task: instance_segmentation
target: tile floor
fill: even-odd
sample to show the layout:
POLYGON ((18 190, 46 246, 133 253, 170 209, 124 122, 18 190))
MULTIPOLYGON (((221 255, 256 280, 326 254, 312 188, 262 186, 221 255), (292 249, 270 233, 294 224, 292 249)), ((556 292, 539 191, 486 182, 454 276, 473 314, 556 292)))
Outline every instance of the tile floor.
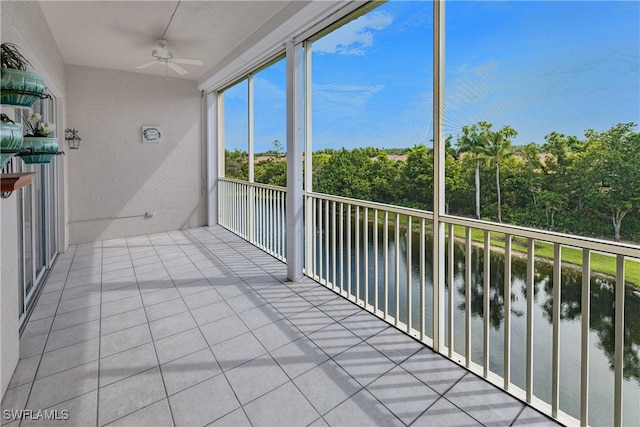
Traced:
POLYGON ((20 341, 21 359, 2 404, 2 409, 54 409, 68 411, 69 420, 48 421, 34 420, 12 421, 6 425, 125 426, 235 426, 373 425, 458 426, 487 425, 555 425, 554 422, 309 279, 301 283, 286 282, 286 266, 221 227, 205 227, 76 246, 60 255, 20 341))

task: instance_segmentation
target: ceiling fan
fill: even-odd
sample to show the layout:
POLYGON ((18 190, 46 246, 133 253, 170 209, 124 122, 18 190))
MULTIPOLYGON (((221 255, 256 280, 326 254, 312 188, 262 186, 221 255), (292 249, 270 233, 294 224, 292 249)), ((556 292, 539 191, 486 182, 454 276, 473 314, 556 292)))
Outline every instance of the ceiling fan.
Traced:
POLYGON ((152 50, 151 54, 154 60, 140 65, 135 68, 140 69, 144 69, 156 64, 163 64, 175 72, 180 75, 184 75, 189 72, 178 64, 203 66, 203 61, 196 59, 190 59, 174 58, 173 53, 167 49, 168 44, 167 39, 161 38, 157 40, 158 48, 152 50))

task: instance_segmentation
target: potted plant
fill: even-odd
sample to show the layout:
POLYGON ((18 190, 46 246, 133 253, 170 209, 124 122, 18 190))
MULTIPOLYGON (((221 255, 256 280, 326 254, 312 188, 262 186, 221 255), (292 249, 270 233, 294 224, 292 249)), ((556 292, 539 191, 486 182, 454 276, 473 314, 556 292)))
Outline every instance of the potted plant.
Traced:
POLYGON ((21 159, 28 164, 36 164, 49 163, 51 159, 55 156, 58 150, 58 139, 51 136, 55 133, 55 125, 49 122, 44 121, 41 115, 37 113, 29 115, 23 112, 24 123, 26 127, 27 135, 25 133, 22 148, 25 149, 31 148, 33 152, 38 154, 29 155, 21 154, 21 159))
POLYGON ((0 46, 1 65, 0 96, 2 104, 23 107, 32 107, 35 102, 45 93, 46 89, 43 77, 27 70, 32 66, 27 59, 21 54, 16 45, 9 43, 2 43, 0 46))
MULTIPOLYGON (((0 130, 1 142, 0 146, 2 150, 13 150, 21 148, 23 143, 22 126, 21 124, 17 124, 4 114, 0 114, 0 130)), ((5 165, 14 155, 13 153, 4 153, 0 155, 0 168, 4 167, 5 165)))

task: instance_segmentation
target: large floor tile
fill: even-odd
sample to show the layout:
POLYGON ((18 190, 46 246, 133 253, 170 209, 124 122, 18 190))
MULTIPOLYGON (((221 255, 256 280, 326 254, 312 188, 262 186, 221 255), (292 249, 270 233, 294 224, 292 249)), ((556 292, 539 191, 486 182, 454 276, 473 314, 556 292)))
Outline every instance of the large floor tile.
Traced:
POLYGON ((241 404, 245 404, 287 382, 289 379, 282 369, 278 365, 267 353, 231 370, 225 374, 235 392, 241 404))
POLYGON ((102 317, 108 317, 140 308, 143 306, 141 297, 138 295, 133 295, 133 296, 115 301, 102 303, 102 317))
POLYGON ((222 372, 217 362, 213 356, 209 348, 204 349, 167 363, 162 365, 161 369, 168 395, 172 395, 221 373, 222 372))
POLYGON ((325 353, 312 342, 307 339, 300 339, 270 352, 273 357, 290 378, 294 378, 326 361, 328 357, 325 353))
POLYGON ((366 312, 362 311, 344 319, 339 323, 354 334, 364 340, 366 340, 375 335, 390 327, 390 325, 384 321, 366 312))
POLYGON ((100 309, 99 305, 93 306, 61 314, 56 314, 52 327, 52 331, 60 330, 68 327, 86 323, 100 318, 100 309))
POLYGON ((479 427, 483 425, 474 419, 444 398, 441 398, 436 402, 416 420, 415 425, 420 426, 434 426, 436 425, 444 427, 479 427))
POLYGON ((201 326, 200 329, 206 340, 209 346, 213 346, 222 342, 249 332, 249 329, 244 324, 239 317, 233 315, 223 319, 201 326))
POLYGON ((367 342, 368 343, 396 363, 400 363, 419 351, 424 348, 424 345, 394 328, 388 328, 368 339, 367 342))
POLYGON ((152 343, 147 343, 131 349, 105 357, 101 358, 100 363, 100 385, 105 386, 148 370, 158 365, 155 349, 152 343))
POLYGON ((424 348, 399 365, 411 373, 438 393, 443 394, 449 389, 461 378, 468 373, 467 371, 453 362, 427 348, 424 348))
POLYGON ((197 324, 201 326, 235 314, 229 305, 224 301, 219 301, 214 303, 190 310, 197 324))
POLYGON ((139 308, 107 317, 102 316, 101 323, 101 334, 105 335, 135 326, 148 323, 144 308, 139 308))
POLYGON ((291 382, 289 382, 266 394, 244 406, 245 411, 253 426, 296 426, 307 425, 319 417, 318 413, 291 382), (287 411, 282 409, 287 407, 287 411))
POLYGON ((254 336, 259 340, 268 351, 271 351, 295 341, 303 337, 302 333, 286 319, 282 319, 282 320, 269 324, 254 330, 253 331, 254 336))
POLYGON ((148 321, 152 322, 163 318, 182 313, 186 312, 188 309, 184 302, 180 299, 173 300, 162 302, 154 305, 146 306, 145 309, 148 321))
POLYGON ((315 308, 311 308, 311 309, 304 311, 288 318, 288 320, 302 332, 308 335, 316 331, 333 324, 335 321, 319 309, 315 308))
POLYGON ((99 338, 89 340, 48 352, 45 352, 42 357, 36 378, 38 379, 97 360, 99 357, 99 338))
POLYGON ((339 324, 335 323, 308 335, 308 336, 319 348, 331 357, 334 357, 341 353, 358 344, 363 341, 361 339, 339 324))
POLYGON ((366 386, 380 377, 392 369, 395 365, 393 362, 365 342, 363 342, 340 354, 333 359, 362 385, 366 386))
POLYGON ((333 360, 329 360, 292 380, 320 414, 324 414, 331 410, 360 390, 362 386, 337 364, 333 360))
POLYGON ((221 418, 241 406, 234 394, 226 379, 223 375, 219 375, 180 392, 170 397, 169 401, 176 425, 181 426, 203 426, 221 418))
POLYGON ((393 426, 403 426, 402 422, 367 391, 363 389, 324 416, 324 418, 330 426, 372 426, 376 425, 393 426))
POLYGON ((163 364, 190 354, 194 353, 207 347, 207 343, 198 328, 194 328, 187 331, 182 332, 162 339, 156 340, 154 342, 159 362, 163 364))
POLYGON ((407 425, 411 423, 436 401, 440 398, 440 395, 400 367, 396 367, 366 387, 366 389, 407 425))
POLYGON ((116 420, 106 425, 110 427, 173 427, 174 425, 167 399, 163 399, 139 410, 116 420))
POLYGON ((96 319, 96 320, 73 326, 52 332, 49 334, 45 349, 46 352, 50 351, 92 339, 98 337, 100 332, 100 320, 96 319))
POLYGON ((217 291, 211 287, 211 285, 207 283, 206 287, 209 288, 204 291, 190 294, 185 296, 184 294, 184 290, 189 288, 189 284, 183 285, 179 287, 180 292, 183 296, 184 301, 188 308, 192 310, 208 305, 219 302, 223 299, 217 291))
POLYGON ((266 353, 266 350, 254 336, 249 332, 210 347, 223 370, 228 370, 252 360, 266 353))
POLYGON ((63 402, 62 402, 46 409, 50 411, 57 411, 56 415, 58 419, 49 420, 41 419, 30 419, 22 421, 21 426, 35 426, 58 427, 83 427, 95 425, 97 420, 97 398, 98 392, 95 390, 63 402), (64 415, 66 410, 66 416, 64 415))
POLYGON ((166 396, 162 379, 159 368, 152 369, 100 388, 99 395, 99 424, 101 425, 109 423, 121 417, 132 413, 157 401, 162 399, 166 396))
POLYGON ((220 427, 245 427, 251 425, 249 420, 245 414, 244 409, 240 408, 222 417, 210 424, 211 426, 220 427))
POLYGON ((557 423, 547 417, 534 409, 530 407, 525 407, 516 420, 513 424, 513 426, 524 427, 546 427, 557 426, 557 423))
POLYGON ((523 404, 482 379, 472 374, 468 374, 458 382, 444 395, 448 400, 484 425, 491 426, 511 425, 519 414, 523 407, 523 404))
POLYGON ((9 388, 15 387, 26 384, 31 384, 35 378, 36 373, 41 359, 41 355, 37 355, 28 358, 24 358, 20 359, 9 384, 8 387, 9 388))
POLYGON ((2 400, 1 407, 2 411, 9 410, 20 410, 25 409, 26 404, 28 399, 32 384, 28 383, 22 385, 11 388, 7 390, 2 400))
POLYGON ((266 304, 259 307, 238 313, 239 316, 249 329, 255 329, 268 324, 275 322, 284 318, 285 317, 269 304, 266 304))
POLYGON ((154 340, 160 339, 197 327, 197 326, 190 312, 184 312, 182 313, 162 318, 158 320, 148 323, 154 340))
POLYGON ((144 324, 107 335, 101 337, 100 342, 100 355, 103 357, 118 353, 144 344, 152 341, 152 340, 148 324, 144 324))
POLYGON ((91 391, 97 389, 98 385, 98 360, 42 378, 35 381, 27 404, 28 408, 47 408, 91 391))

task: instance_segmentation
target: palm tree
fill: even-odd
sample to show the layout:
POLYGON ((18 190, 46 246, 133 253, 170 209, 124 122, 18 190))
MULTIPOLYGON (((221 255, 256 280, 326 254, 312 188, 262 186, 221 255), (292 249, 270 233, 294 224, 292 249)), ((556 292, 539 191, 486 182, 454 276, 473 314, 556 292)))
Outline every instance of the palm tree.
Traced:
POLYGON ((515 137, 518 133, 514 129, 507 125, 498 131, 494 132, 487 129, 486 136, 486 143, 483 148, 484 154, 487 157, 489 165, 494 164, 495 166, 496 178, 498 222, 502 223, 501 208, 500 168, 500 162, 513 154, 511 146, 511 142, 509 138, 515 137))
POLYGON ((481 156, 484 154, 485 139, 484 134, 490 129, 491 124, 484 122, 480 122, 471 126, 462 126, 462 136, 459 137, 457 141, 457 146, 460 152, 464 152, 469 153, 474 156, 475 168, 475 189, 476 217, 480 220, 480 188, 479 165, 481 156))

